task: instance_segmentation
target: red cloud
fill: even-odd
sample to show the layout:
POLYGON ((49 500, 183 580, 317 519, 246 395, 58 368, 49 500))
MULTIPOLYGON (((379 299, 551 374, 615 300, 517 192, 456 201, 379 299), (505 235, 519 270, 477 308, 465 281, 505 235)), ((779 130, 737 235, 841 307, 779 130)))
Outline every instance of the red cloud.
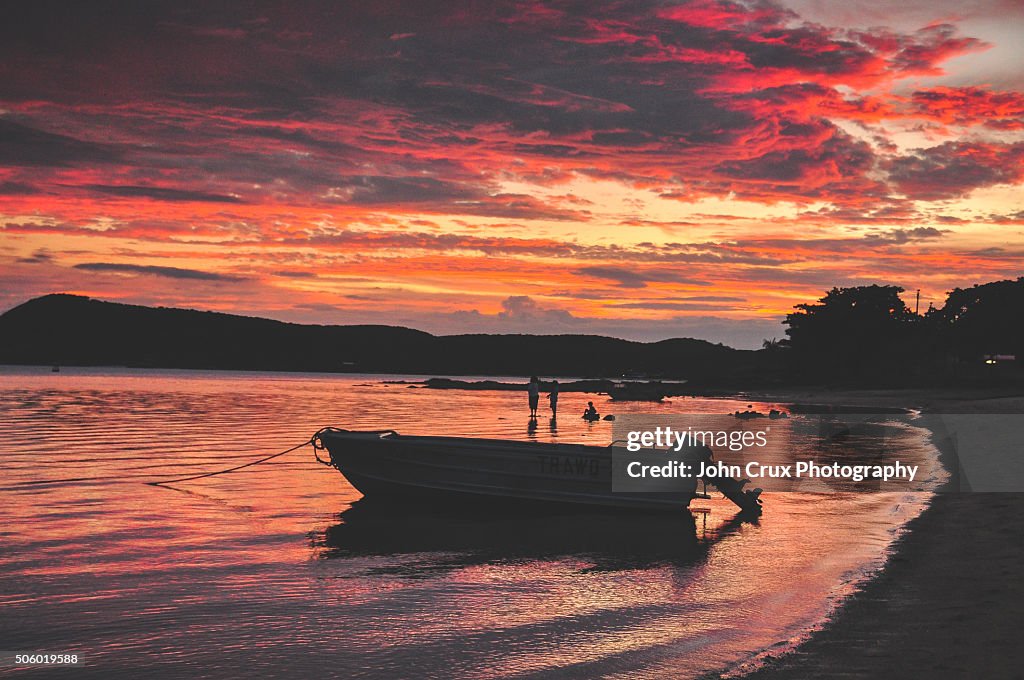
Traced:
POLYGON ((913 113, 949 124, 966 125, 981 125, 1001 129, 1024 129, 1024 93, 1014 92, 998 92, 979 87, 938 87, 933 89, 915 91, 912 96, 913 113))
POLYGON ((726 0, 699 0, 689 3, 668 6, 657 11, 658 17, 699 27, 728 30, 754 23, 777 27, 784 21, 795 16, 774 5, 767 3, 756 3, 753 7, 726 0))
MULTIPOLYGON (((1002 275, 1008 256, 951 253, 943 238, 921 238, 918 221, 947 224, 944 208, 913 203, 961 196, 980 186, 1022 183, 1020 144, 1008 144, 1002 131, 1024 127, 1024 94, 972 86, 919 88, 910 98, 895 94, 903 77, 939 74, 946 60, 986 46, 945 23, 910 32, 887 28, 865 31, 811 24, 770 0, 617 3, 477 2, 453 0, 438 9, 409 2, 347 3, 329 20, 305 3, 266 3, 263 19, 184 0, 153 12, 125 14, 69 5, 58 17, 43 12, 0 26, 0 75, 5 85, 0 112, 0 236, 19 272, 50 272, 38 281, 120 281, 131 250, 166 259, 143 265, 249 276, 213 262, 227 251, 258 273, 316 258, 328 271, 411 288, 488 294, 493 302, 523 287, 571 291, 582 271, 617 272, 620 277, 590 277, 595 295, 621 295, 629 271, 652 291, 706 282, 751 294, 759 309, 787 310, 791 295, 856 280, 860 269, 938 277, 930 268, 1002 275), (708 197, 814 206, 790 222, 724 216, 641 214, 656 196, 683 202, 708 197), (822 229, 829 238, 636 245, 654 229, 678 235, 710 225, 738 234, 743 229, 822 229), (892 123, 972 126, 972 138, 906 153, 883 137, 892 123), (581 201, 570 193, 578 179, 618 181, 622 188, 581 201), (65 235, 101 251, 79 260, 57 247, 65 235), (839 230, 863 225, 880 230, 872 241, 839 230), (118 271, 72 268, 82 262, 121 266, 118 271)), ((992 206, 992 211, 1016 220, 1013 206, 992 206)), ((314 282, 270 275, 276 285, 314 282)))
POLYGON ((1024 181, 1024 141, 1012 144, 964 142, 948 142, 935 147, 915 150, 912 154, 894 159, 889 163, 890 177, 899 191, 916 200, 938 200, 966 195, 973 189, 1000 184, 1017 184, 1024 181))

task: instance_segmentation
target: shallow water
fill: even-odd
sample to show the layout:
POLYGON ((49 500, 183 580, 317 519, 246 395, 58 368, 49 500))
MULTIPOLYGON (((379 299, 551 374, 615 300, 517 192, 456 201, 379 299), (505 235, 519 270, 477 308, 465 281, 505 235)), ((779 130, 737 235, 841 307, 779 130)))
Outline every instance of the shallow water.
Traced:
MULTIPOLYGON (((293 446, 323 425, 398 429, 404 434, 442 434, 607 444, 612 438, 610 423, 578 420, 588 398, 610 413, 727 413, 747 407, 747 400, 686 398, 660 404, 614 404, 594 395, 562 393, 560 421, 528 428, 522 393, 430 390, 380 382, 383 377, 94 369, 4 368, 0 370, 0 647, 9 650, 78 652, 87 662, 75 677, 262 677, 313 672, 350 677, 664 677, 684 677, 748 667, 760 654, 780 651, 824 621, 833 605, 882 563, 895 536, 928 503, 926 493, 765 493, 765 514, 757 523, 739 522, 725 500, 694 501, 698 513, 671 518, 619 518, 587 513, 480 512, 469 509, 391 508, 364 502, 336 471, 315 463, 309 447, 246 470, 163 488, 142 483, 230 467, 293 446)), ((934 451, 921 430, 903 426, 886 441, 902 458, 934 465, 934 451)), ((0 670, 28 678, 47 670, 0 670)))

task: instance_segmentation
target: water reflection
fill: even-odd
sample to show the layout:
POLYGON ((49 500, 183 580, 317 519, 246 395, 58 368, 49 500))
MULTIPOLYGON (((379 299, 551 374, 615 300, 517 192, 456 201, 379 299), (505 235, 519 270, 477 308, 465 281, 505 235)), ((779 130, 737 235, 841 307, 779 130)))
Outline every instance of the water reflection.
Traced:
POLYGON ((538 509, 535 505, 490 505, 485 512, 463 505, 404 506, 363 498, 339 515, 341 522, 312 535, 312 542, 323 558, 425 553, 444 554, 443 559, 434 554, 430 561, 436 565, 440 559, 447 569, 492 563, 579 558, 593 564, 592 570, 605 571, 644 569, 670 565, 688 566, 706 558, 709 547, 718 539, 735 531, 746 520, 738 516, 709 532, 704 514, 698 520, 688 511, 672 514, 613 513, 559 506, 538 509))
MULTIPOLYGON (((925 496, 894 492, 850 493, 773 492, 760 524, 739 523, 732 505, 716 496, 693 502, 711 515, 613 517, 593 512, 402 508, 364 502, 341 475, 316 463, 307 449, 236 473, 188 482, 174 491, 144 483, 221 469, 294 445, 326 423, 358 429, 398 428, 403 434, 433 434, 605 445, 614 438, 612 423, 579 419, 591 394, 563 393, 561 423, 542 422, 529 434, 520 392, 411 390, 367 377, 66 369, 54 374, 0 368, 0 639, 9 649, 78 649, 90 662, 77 676, 102 678, 259 677, 306 675, 336 668, 360 677, 400 678, 414 668, 420 677, 691 677, 722 670, 822 622, 831 605, 880 564, 895 534, 924 507, 925 496)), ((907 462, 929 457, 930 446, 915 427, 900 425, 878 434, 872 425, 830 429, 820 437, 818 418, 771 422, 778 450, 767 451, 763 463, 819 454, 799 429, 805 420, 813 441, 827 440, 828 456, 859 461, 878 439, 907 462)), ((598 397, 594 405, 617 416, 686 413, 726 414, 746 407, 748 400, 687 398, 665 403, 614 403, 598 397)))

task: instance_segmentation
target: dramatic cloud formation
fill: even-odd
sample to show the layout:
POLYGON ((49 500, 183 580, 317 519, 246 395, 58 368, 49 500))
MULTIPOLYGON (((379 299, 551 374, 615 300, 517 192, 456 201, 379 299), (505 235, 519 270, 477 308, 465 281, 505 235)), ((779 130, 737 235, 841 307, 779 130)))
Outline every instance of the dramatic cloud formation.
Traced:
POLYGON ((916 107, 915 114, 953 125, 981 125, 997 129, 1016 130, 1024 128, 1024 93, 1014 92, 995 92, 979 87, 964 87, 958 88, 941 87, 913 92, 912 99, 916 107))
POLYGON ((242 8, 187 2, 92 7, 41 2, 6 10, 0 42, 0 310, 37 294, 65 290, 130 301, 195 306, 309 321, 382 320, 449 332, 473 329, 609 333, 648 338, 683 332, 756 346, 785 312, 834 285, 892 281, 937 302, 950 287, 1019 274, 1024 172, 1024 85, 993 65, 988 55, 1019 63, 1024 53, 995 26, 1024 20, 1024 8, 996 0, 960 14, 947 4, 895 8, 884 1, 830 9, 807 0, 635 0, 623 3, 521 0, 428 4, 387 0, 379 3, 253 2, 242 8))
POLYGON ((74 269, 102 272, 113 272, 133 274, 145 274, 177 279, 187 279, 209 281, 239 281, 241 277, 199 271, 174 267, 147 265, 138 265, 119 263, 82 263, 74 265, 74 269))
POLYGON ((968 195, 973 189, 1000 184, 1019 184, 1024 178, 1024 142, 1009 144, 962 142, 946 142, 935 147, 914 150, 909 154, 892 160, 890 166, 890 176, 896 187, 905 194, 924 200, 937 200, 968 195))

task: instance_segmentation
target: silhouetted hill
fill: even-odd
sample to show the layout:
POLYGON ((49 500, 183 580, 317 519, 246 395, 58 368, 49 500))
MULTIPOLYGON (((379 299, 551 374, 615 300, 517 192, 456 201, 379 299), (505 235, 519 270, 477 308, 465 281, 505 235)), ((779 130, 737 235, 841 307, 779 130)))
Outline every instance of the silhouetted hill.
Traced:
POLYGON ((628 370, 669 377, 684 377, 700 383, 717 383, 756 377, 760 352, 742 351, 696 339, 674 339, 649 344, 593 335, 472 335, 438 336, 402 327, 362 325, 344 326, 301 325, 259 318, 172 308, 156 308, 99 301, 77 295, 55 294, 34 299, 0 316, 0 363, 17 364, 104 365, 175 368, 460 374, 617 376, 628 370))

